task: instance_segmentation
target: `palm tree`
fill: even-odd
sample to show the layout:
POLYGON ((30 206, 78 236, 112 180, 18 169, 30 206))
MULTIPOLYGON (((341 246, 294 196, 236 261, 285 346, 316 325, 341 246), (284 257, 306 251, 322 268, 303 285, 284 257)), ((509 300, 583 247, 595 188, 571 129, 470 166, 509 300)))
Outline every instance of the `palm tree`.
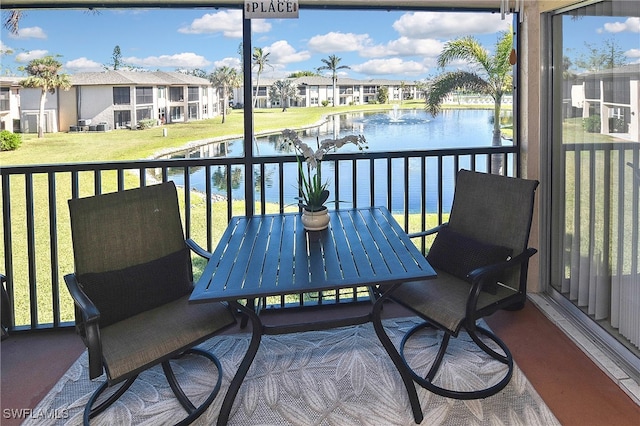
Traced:
MULTIPOLYGON (((512 31, 507 31, 502 33, 496 44, 495 52, 492 57, 479 43, 475 38, 468 36, 447 42, 438 58, 438 66, 443 68, 456 60, 463 60, 469 63, 471 71, 454 71, 446 72, 436 77, 431 83, 428 90, 425 109, 435 117, 440 111, 442 102, 449 95, 459 89, 467 90, 476 93, 483 93, 489 95, 494 101, 494 113, 492 146, 501 146, 500 114, 502 98, 505 93, 511 90, 512 84, 511 64, 509 62, 509 58, 512 48, 512 31)), ((492 173, 500 172, 501 161, 493 161, 492 173)))
POLYGON ((294 99, 298 97, 298 91, 297 87, 292 80, 283 79, 275 82, 270 88, 269 92, 269 96, 272 102, 280 102, 283 108, 281 112, 285 112, 287 107, 289 106, 289 100, 294 99))
POLYGON ((3 26, 14 35, 18 34, 19 27, 19 23, 22 17, 22 10, 9 10, 3 18, 4 19, 3 26))
POLYGON ((331 55, 326 59, 320 59, 325 65, 318 67, 318 71, 326 70, 330 70, 332 73, 333 95, 333 105, 335 108, 336 104, 335 102, 337 95, 336 91, 337 83, 337 71, 341 69, 350 69, 350 67, 345 65, 338 65, 341 59, 335 55, 331 55))
POLYGON ((228 105, 229 92, 231 88, 236 88, 242 86, 242 79, 238 71, 234 68, 223 66, 214 70, 210 76, 209 79, 214 86, 222 90, 223 95, 222 116, 222 123, 225 123, 226 119, 226 113, 228 105))
POLYGON ((30 76, 20 82, 21 86, 27 88, 41 88, 41 92, 38 121, 38 138, 44 137, 44 111, 47 92, 53 94, 58 89, 68 90, 71 86, 70 77, 66 74, 58 74, 63 65, 52 56, 45 56, 45 57, 33 60, 28 63, 26 67, 20 69, 27 72, 30 76))
POLYGON ((268 58, 270 54, 269 52, 265 52, 261 47, 255 47, 253 52, 252 59, 253 67, 257 68, 256 77, 256 84, 255 93, 253 101, 253 107, 256 107, 259 86, 260 76, 264 69, 268 64, 269 60, 268 58))

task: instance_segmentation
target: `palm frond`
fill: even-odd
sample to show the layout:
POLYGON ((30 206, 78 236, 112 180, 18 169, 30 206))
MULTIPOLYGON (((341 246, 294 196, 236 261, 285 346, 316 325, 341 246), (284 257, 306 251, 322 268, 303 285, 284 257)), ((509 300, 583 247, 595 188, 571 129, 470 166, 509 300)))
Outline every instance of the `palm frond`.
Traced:
POLYGON ((480 65, 480 67, 486 70, 489 61, 487 52, 477 40, 471 36, 467 36, 447 42, 438 58, 438 66, 444 68, 452 62, 456 60, 463 60, 473 64, 480 65))
POLYGON ((451 93, 456 90, 463 89, 473 92, 480 93, 485 93, 488 89, 488 82, 476 74, 463 71, 458 71, 454 72, 449 72, 439 75, 429 86, 427 90, 427 94, 425 110, 435 117, 440 111, 443 100, 451 93))

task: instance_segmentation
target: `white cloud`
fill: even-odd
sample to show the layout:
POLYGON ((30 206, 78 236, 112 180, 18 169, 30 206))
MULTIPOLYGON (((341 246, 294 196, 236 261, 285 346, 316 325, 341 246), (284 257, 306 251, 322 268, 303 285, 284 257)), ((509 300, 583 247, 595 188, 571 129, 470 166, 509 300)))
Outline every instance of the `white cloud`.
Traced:
POLYGON ((640 17, 629 17, 625 22, 621 22, 607 23, 603 26, 605 31, 611 33, 629 32, 636 33, 640 33, 640 17))
POLYGON ((640 49, 631 49, 623 53, 629 59, 632 64, 635 64, 640 63, 640 49))
POLYGON ((403 36, 395 40, 390 41, 385 45, 372 46, 362 50, 359 55, 363 57, 378 58, 389 56, 420 56, 435 57, 440 54, 444 43, 434 39, 412 39, 403 36))
POLYGON ((31 38, 40 39, 47 39, 47 35, 42 28, 35 26, 37 27, 33 27, 19 28, 19 29, 17 34, 9 34, 10 38, 25 39, 31 38))
POLYGON ((71 71, 78 72, 95 72, 104 70, 103 65, 95 61, 88 59, 85 56, 80 58, 69 61, 64 64, 65 68, 71 71))
POLYGON ((416 12, 404 14, 393 24, 393 28, 402 36, 412 39, 424 39, 431 38, 446 39, 452 37, 458 37, 462 33, 471 35, 478 34, 492 34, 498 31, 504 31, 509 30, 511 21, 508 19, 502 20, 499 13, 490 14, 484 13, 454 13, 432 12, 416 12))
POLYGON ((625 52, 624 51, 624 55, 631 58, 640 58, 640 49, 631 49, 625 52))
POLYGON ((232 68, 234 68, 240 70, 241 68, 241 62, 239 58, 232 57, 229 57, 225 58, 221 59, 223 60, 214 61, 213 65, 215 69, 216 68, 219 68, 225 66, 232 68))
POLYGON ((389 75, 400 74, 416 76, 427 73, 428 68, 424 65, 414 61, 404 61, 400 58, 391 58, 387 59, 374 59, 358 65, 353 65, 349 67, 354 71, 366 75, 378 76, 381 75, 389 75))
POLYGON ((27 63, 34 59, 39 59, 44 57, 48 55, 48 50, 31 50, 33 51, 23 52, 16 55, 15 60, 18 63, 27 63))
POLYGON ((212 63, 202 56, 191 52, 178 53, 180 54, 169 55, 151 56, 144 58, 130 57, 122 58, 122 62, 127 64, 144 67, 145 68, 165 68, 167 67, 185 69, 200 68, 204 68, 210 65, 212 63))
POLYGON ((311 58, 309 51, 298 51, 285 40, 279 40, 264 48, 265 51, 269 53, 269 63, 273 66, 281 64, 285 64, 301 62, 311 58))
POLYGON ((13 51, 14 49, 7 45, 1 40, 0 41, 0 51, 4 52, 9 51, 13 51))
MULTIPOLYGON (((222 11, 214 13, 206 14, 199 18, 193 20, 191 24, 181 28, 177 31, 184 34, 203 34, 222 33, 225 37, 232 38, 242 38, 242 11, 236 10, 222 11)), ((251 20, 251 25, 252 32, 260 33, 270 31, 272 25, 263 19, 251 20)))
POLYGON ((308 43, 308 47, 313 51, 324 53, 333 53, 343 51, 357 51, 371 45, 371 40, 368 34, 359 34, 335 32, 331 32, 326 34, 313 36, 308 43))

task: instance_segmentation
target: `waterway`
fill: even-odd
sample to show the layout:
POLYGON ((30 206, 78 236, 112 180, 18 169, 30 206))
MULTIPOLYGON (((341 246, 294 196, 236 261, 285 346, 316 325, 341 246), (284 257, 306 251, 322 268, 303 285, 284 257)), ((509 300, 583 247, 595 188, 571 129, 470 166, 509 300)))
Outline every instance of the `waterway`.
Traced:
MULTIPOLYGON (((301 138, 313 147, 318 139, 335 138, 351 134, 365 135, 369 152, 414 151, 418 150, 484 147, 491 146, 493 125, 492 120, 493 113, 489 110, 445 110, 435 118, 421 110, 395 110, 374 113, 363 112, 334 115, 320 126, 300 132, 301 138)), ((392 197, 391 210, 404 211, 405 193, 409 195, 408 211, 420 211, 423 196, 421 187, 420 164, 418 159, 409 162, 409 188, 405 184, 403 159, 393 160, 391 186, 388 185, 386 160, 376 160, 374 172, 375 177, 373 197, 371 201, 369 161, 358 162, 356 174, 359 195, 357 205, 386 205, 389 191, 392 197)), ((341 208, 354 203, 351 199, 351 162, 340 163, 340 184, 337 188, 331 178, 335 172, 332 162, 323 164, 323 179, 328 178, 332 195, 338 193, 341 208)), ((244 142, 240 139, 214 143, 209 147, 201 147, 173 155, 184 157, 218 156, 241 157, 244 153, 244 142)), ((257 156, 288 155, 292 153, 279 134, 257 138, 254 149, 257 156)), ((276 165, 267 165, 265 169, 265 187, 256 189, 256 200, 263 190, 267 201, 277 202, 279 198, 279 178, 276 165)), ((426 191, 427 195, 427 211, 437 211, 437 163, 427 161, 426 191)), ((298 194, 295 176, 297 166, 293 163, 285 165, 284 203, 295 203, 298 194)), ((453 193, 453 166, 446 160, 443 181, 444 205, 450 205, 453 193)), ((244 198, 244 177, 240 166, 232 169, 232 198, 239 199, 244 198)), ((214 167, 212 177, 214 193, 226 196, 226 173, 224 167, 214 167)), ((204 170, 193 170, 190 177, 192 189, 205 191, 204 170)), ((358 149, 352 145, 346 145, 338 152, 343 153, 353 152, 357 156, 358 149)), ((184 185, 184 179, 180 172, 170 176, 178 185, 184 185)), ((503 144, 512 142, 503 140, 503 144)))

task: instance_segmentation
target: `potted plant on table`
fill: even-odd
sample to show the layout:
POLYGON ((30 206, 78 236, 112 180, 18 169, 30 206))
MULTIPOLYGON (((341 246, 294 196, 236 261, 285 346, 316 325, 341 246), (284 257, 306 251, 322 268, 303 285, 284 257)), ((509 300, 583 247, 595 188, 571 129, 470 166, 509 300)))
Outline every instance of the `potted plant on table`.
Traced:
POLYGON ((292 146, 296 152, 299 172, 299 205, 302 209, 302 222, 306 229, 315 231, 327 228, 329 221, 328 210, 325 204, 329 197, 328 181, 322 181, 321 170, 321 162, 325 154, 338 149, 348 143, 354 143, 360 150, 367 149, 365 136, 359 135, 351 135, 336 139, 326 139, 318 142, 318 148, 314 150, 300 139, 295 131, 286 128, 282 132, 284 142, 292 146))

